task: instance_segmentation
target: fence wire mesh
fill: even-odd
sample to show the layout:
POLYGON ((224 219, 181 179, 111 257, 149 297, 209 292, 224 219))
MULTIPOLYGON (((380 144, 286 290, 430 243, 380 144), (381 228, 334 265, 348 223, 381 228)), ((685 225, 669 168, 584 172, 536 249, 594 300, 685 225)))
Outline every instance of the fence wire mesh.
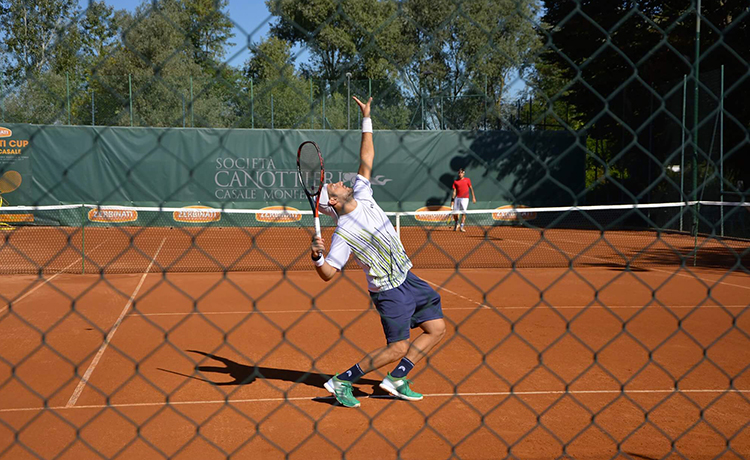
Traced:
MULTIPOLYGON (((750 459, 750 106, 750 8, 746 2, 533 0, 355 0, 237 2, 228 0, 145 0, 136 6, 121 1, 0 1, 0 118, 0 459, 146 458, 370 458, 467 459, 528 458, 750 459), (351 97, 373 98, 375 162, 369 183, 423 284, 440 294, 445 325, 436 344, 408 375, 421 401, 402 400, 382 389, 409 348, 375 353, 384 365, 352 382, 358 408, 346 408, 330 392, 331 379, 386 342, 387 316, 353 256, 328 283, 321 281, 310 259, 313 218, 295 175, 296 147, 304 139, 321 144, 329 182, 355 183, 360 160, 362 113, 351 97), (450 204, 459 167, 473 182, 471 209, 454 214, 450 204)), ((322 216, 323 238, 328 247, 339 221, 322 216)), ((421 322, 414 315, 411 348, 418 347, 421 322)))

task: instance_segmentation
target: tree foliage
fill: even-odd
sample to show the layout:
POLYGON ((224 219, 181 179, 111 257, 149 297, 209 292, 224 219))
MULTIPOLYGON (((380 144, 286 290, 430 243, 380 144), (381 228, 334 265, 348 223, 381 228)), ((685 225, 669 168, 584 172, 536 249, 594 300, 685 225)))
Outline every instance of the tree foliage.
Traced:
POLYGON ((243 73, 248 82, 253 80, 253 103, 258 105, 254 107, 255 119, 254 126, 268 128, 280 126, 289 127, 296 127, 312 116, 309 97, 309 80, 305 80, 295 68, 291 52, 291 45, 286 41, 275 37, 271 37, 265 41, 251 47, 252 57, 246 62, 243 73))
MULTIPOLYGON (((665 165, 678 163, 682 139, 681 108, 684 75, 689 75, 687 129, 693 130, 692 118, 696 35, 696 2, 669 0, 642 2, 619 0, 615 2, 544 0, 545 7, 543 37, 547 44, 540 58, 553 78, 543 78, 542 82, 555 83, 539 89, 544 97, 566 102, 575 107, 575 116, 591 135, 609 146, 599 159, 600 167, 619 170, 627 178, 612 186, 631 191, 620 195, 624 199, 654 200, 664 197, 676 198, 676 185, 664 172, 665 165)), ((719 89, 717 74, 725 64, 727 88, 725 110, 728 125, 725 129, 726 167, 747 171, 750 165, 746 131, 750 123, 750 109, 742 101, 750 95, 750 81, 747 77, 747 67, 750 60, 750 9, 747 2, 729 0, 720 2, 704 2, 701 18, 700 58, 701 84, 699 97, 698 156, 700 163, 717 162, 716 152, 712 152, 713 126, 717 116, 719 89)), ((608 182, 619 182, 609 175, 608 182)))
POLYGON ((50 71, 62 60, 68 59, 71 48, 77 46, 77 40, 71 40, 68 26, 75 16, 77 7, 75 0, 2 0, 0 4, 0 33, 3 37, 2 48, 7 64, 5 75, 7 80, 16 83, 23 81, 28 76, 50 71))

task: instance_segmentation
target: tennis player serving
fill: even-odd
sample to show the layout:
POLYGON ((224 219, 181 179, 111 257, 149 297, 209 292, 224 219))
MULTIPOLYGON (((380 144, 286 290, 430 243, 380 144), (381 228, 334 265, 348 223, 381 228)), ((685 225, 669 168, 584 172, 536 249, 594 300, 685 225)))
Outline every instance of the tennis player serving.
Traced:
POLYGON ((369 353, 358 363, 342 373, 337 374, 324 384, 326 390, 334 394, 338 402, 345 407, 357 407, 361 404, 353 395, 351 384, 369 372, 395 362, 397 366, 380 382, 380 387, 398 398, 413 401, 420 400, 424 397, 410 388, 410 382, 406 377, 413 368, 446 335, 440 295, 425 282, 411 272, 412 265, 389 219, 375 201, 370 181, 374 157, 372 126, 370 115, 372 97, 366 104, 354 97, 363 114, 359 170, 351 188, 341 182, 325 184, 321 190, 320 211, 337 219, 337 226, 331 240, 329 252, 324 256, 324 240, 319 236, 314 236, 311 247, 311 256, 320 279, 329 282, 344 265, 352 254, 365 273, 371 298, 380 316, 387 345, 369 353), (423 332, 410 343, 410 329, 419 327, 423 332))

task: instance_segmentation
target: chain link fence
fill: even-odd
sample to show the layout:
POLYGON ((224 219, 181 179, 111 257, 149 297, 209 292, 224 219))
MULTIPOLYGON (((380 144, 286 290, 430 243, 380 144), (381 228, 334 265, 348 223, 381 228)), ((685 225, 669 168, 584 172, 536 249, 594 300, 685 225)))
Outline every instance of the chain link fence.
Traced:
MULTIPOLYGON (((112 2, 16 1, 1 4, 0 172, 0 458, 461 458, 750 459, 750 104, 750 8, 746 2, 606 2, 559 0, 266 1, 263 37, 231 1, 166 0, 142 3, 128 12, 112 2), (358 166, 361 113, 350 97, 373 97, 376 155, 372 185, 418 274, 440 294, 448 333, 410 375, 423 401, 397 401, 378 388, 389 365, 354 382, 360 408, 343 408, 324 389, 325 382, 383 343, 380 320, 359 267, 352 259, 329 284, 319 280, 309 259, 313 221, 297 185, 279 186, 292 170, 299 139, 320 141, 332 180, 352 181, 358 166), (466 212, 466 232, 461 232, 448 203, 459 167, 472 179, 479 203, 466 212), (238 64, 231 42, 248 43, 238 64)), ((337 222, 324 218, 323 237, 330 243, 337 222)))

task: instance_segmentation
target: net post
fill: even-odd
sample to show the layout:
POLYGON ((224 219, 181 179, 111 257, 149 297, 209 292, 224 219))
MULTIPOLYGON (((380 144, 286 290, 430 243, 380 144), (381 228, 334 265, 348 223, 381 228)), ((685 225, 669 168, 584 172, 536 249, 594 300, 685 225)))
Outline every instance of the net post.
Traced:
POLYGON ((400 213, 396 212, 398 213, 395 213, 396 225, 396 230, 399 240, 401 239, 400 226, 400 213))
POLYGON ((82 270, 82 274, 85 274, 85 228, 86 216, 85 205, 81 204, 81 248, 82 270))

